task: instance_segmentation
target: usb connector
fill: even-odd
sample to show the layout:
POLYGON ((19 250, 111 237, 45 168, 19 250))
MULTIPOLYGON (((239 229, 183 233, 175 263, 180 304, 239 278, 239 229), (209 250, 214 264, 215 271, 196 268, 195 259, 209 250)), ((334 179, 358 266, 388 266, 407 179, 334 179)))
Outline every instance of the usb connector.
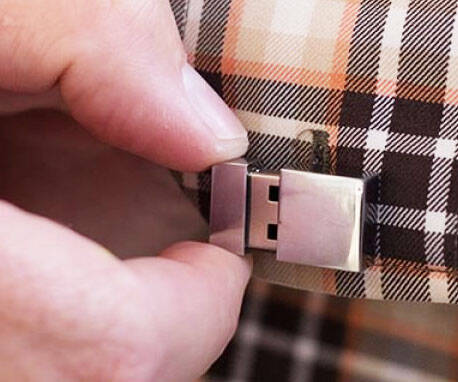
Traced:
POLYGON ((276 259, 283 262, 352 271, 360 271, 362 267, 363 243, 374 243, 373 237, 362 239, 366 232, 373 232, 367 223, 366 214, 368 187, 376 177, 352 178, 294 170, 284 169, 277 173, 271 173, 254 170, 243 160, 215 165, 212 174, 212 192, 210 218, 210 242, 243 256, 246 248, 275 252, 276 259))
POLYGON ((257 172, 253 172, 248 174, 248 211, 249 229, 247 234, 248 240, 248 247, 253 248, 275 251, 277 247, 278 224, 279 190, 280 174, 274 174, 257 172))

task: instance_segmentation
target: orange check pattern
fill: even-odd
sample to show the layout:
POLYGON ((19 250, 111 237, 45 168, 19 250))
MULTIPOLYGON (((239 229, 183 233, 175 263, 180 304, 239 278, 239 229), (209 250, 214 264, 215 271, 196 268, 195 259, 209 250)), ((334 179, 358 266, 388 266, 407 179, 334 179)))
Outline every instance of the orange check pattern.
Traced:
MULTIPOLYGON (((354 298, 344 299, 313 293, 301 292, 253 280, 244 304, 240 326, 231 344, 209 373, 203 382, 394 381, 458 381, 457 305, 417 304, 385 301, 393 300, 458 303, 458 158, 458 25, 457 0, 171 0, 177 23, 191 62, 234 110, 249 131, 250 145, 247 156, 270 170, 285 166, 359 177, 366 172, 380 172, 382 183, 378 204, 378 234, 375 252, 367 255, 369 266, 364 273, 358 274, 276 263, 268 253, 254 254, 255 275, 270 282, 307 290, 354 298)), ((182 174, 183 187, 198 203, 204 215, 208 216, 210 175, 204 174, 182 174)))
MULTIPOLYGON (((322 161, 314 170, 358 177, 368 172, 381 174, 381 186, 377 209, 377 238, 374 251, 365 255, 369 266, 364 273, 358 274, 277 263, 266 253, 255 255, 255 275, 275 283, 348 297, 393 300, 458 303, 458 21, 456 0, 186 0, 172 0, 172 5, 190 61, 234 110, 249 132, 251 143, 247 157, 258 161, 268 170, 284 166, 311 169, 312 163, 322 161), (318 137, 325 138, 325 150, 315 158, 318 137)), ((198 196, 204 213, 208 208, 209 174, 184 174, 183 184, 198 196)))

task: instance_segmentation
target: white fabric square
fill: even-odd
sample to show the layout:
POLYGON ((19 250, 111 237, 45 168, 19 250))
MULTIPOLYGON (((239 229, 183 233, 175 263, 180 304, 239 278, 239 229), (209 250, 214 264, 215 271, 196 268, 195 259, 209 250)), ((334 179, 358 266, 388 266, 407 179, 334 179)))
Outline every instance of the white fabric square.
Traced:
POLYGON ((392 7, 388 13, 387 20, 385 26, 383 39, 382 44, 383 46, 388 47, 399 48, 401 45, 402 33, 405 22, 407 11, 407 7, 406 9, 398 7, 392 7))
MULTIPOLYGON (((259 30, 268 31, 270 28, 272 20, 274 10, 279 0, 264 0, 262 1, 248 1, 244 3, 243 8, 243 12, 241 20, 242 22, 242 27, 259 30)), ((189 1, 191 4, 198 0, 189 1)))
POLYGON ((442 212, 440 212, 426 211, 426 213, 425 230, 430 232, 445 233, 446 221, 446 213, 442 212))
POLYGON ((437 302, 448 303, 448 298, 447 300, 448 292, 448 287, 447 283, 448 279, 444 273, 444 277, 440 277, 436 276, 432 277, 429 280, 430 291, 431 295, 432 301, 437 302))
POLYGON ((447 139, 444 139, 438 138, 436 142, 436 146, 434 155, 437 157, 442 158, 453 159, 455 155, 456 145, 455 141, 447 139))
POLYGON ((341 23, 344 16, 346 2, 339 0, 320 0, 319 6, 315 9, 311 23, 310 32, 311 36, 321 39, 329 40, 326 43, 334 46, 339 38, 339 31, 341 27, 341 23))
POLYGON ((453 29, 453 32, 450 47, 450 54, 453 58, 454 57, 458 56, 458 19, 455 18, 453 29))
POLYGON ((369 149, 373 149, 381 151, 385 150, 385 148, 388 136, 388 133, 384 131, 374 130, 369 130, 368 133, 366 141, 366 148, 369 149))
POLYGON ((306 36, 309 29, 311 20, 313 16, 313 11, 317 0, 281 0, 283 1, 278 1, 275 9, 272 24, 272 31, 279 33, 306 36))

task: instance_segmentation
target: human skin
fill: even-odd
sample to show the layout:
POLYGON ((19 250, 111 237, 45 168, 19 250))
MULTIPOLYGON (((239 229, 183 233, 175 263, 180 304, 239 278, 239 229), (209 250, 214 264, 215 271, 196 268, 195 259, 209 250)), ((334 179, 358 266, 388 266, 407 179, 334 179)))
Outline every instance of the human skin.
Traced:
MULTIPOLYGON (((189 382, 202 375, 223 350, 236 328, 243 293, 250 274, 249 262, 214 246, 189 242, 176 244, 157 256, 120 261, 100 245, 48 219, 30 214, 6 202, 0 203, 0 381, 130 381, 189 382)), ((168 3, 162 0, 1 0, 0 5, 0 114, 9 114, 40 107, 60 109, 71 115, 91 133, 103 141, 168 167, 187 171, 201 170, 217 162, 242 155, 247 147, 246 133, 234 115, 187 63, 168 3)))

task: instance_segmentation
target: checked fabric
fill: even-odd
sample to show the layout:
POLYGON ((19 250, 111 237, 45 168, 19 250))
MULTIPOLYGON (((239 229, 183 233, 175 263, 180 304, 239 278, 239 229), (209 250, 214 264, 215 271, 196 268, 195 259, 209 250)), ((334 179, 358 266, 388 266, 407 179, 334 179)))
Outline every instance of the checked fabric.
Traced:
MULTIPOLYGON (((377 205, 377 237, 374 253, 365 254, 369 267, 362 273, 349 273, 274 262, 268 253, 254 253, 255 275, 272 282, 297 288, 356 298, 458 303, 458 1, 449 0, 171 0, 172 5, 189 60, 233 109, 249 132, 250 146, 247 156, 256 159, 267 169, 275 169, 283 166, 318 170, 334 174, 359 177, 367 172, 381 173, 381 184, 377 205)), ((209 173, 182 175, 182 184, 198 200, 204 214, 208 213, 209 173)))
POLYGON ((239 328, 234 338, 222 356, 210 370, 206 378, 198 382, 307 382, 454 382, 458 381, 458 336, 457 305, 433 304, 420 304, 338 298, 316 293, 304 293, 257 281, 252 284, 245 302, 239 328))

